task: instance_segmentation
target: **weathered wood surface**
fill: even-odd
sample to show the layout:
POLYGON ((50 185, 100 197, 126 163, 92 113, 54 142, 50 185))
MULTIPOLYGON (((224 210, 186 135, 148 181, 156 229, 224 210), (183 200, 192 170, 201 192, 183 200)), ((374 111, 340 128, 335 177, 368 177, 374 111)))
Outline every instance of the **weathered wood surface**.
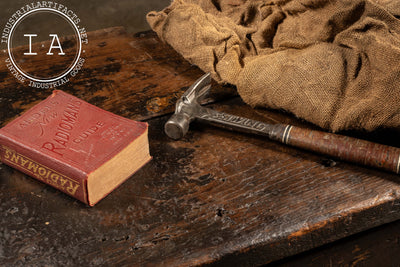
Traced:
POLYGON ((369 266, 373 267, 380 266, 397 266, 400 258, 400 247, 399 243, 400 237, 400 220, 392 223, 383 225, 340 240, 294 256, 285 258, 268 265, 268 267, 277 266, 281 267, 300 266, 309 267, 332 266, 369 266))
MULTIPOLYGON (((75 200, 5 165, 0 166, 0 266, 35 265, 114 265, 181 266, 206 264, 249 265, 260 265, 298 253, 400 218, 400 181, 397 175, 335 161, 307 152, 285 146, 259 137, 235 133, 195 123, 182 141, 172 141, 163 134, 163 125, 169 116, 162 116, 173 110, 175 101, 185 89, 201 75, 201 71, 187 63, 169 47, 163 44, 151 33, 140 34, 134 37, 127 36, 119 27, 90 33, 84 68, 80 74, 69 83, 60 88, 98 106, 128 118, 145 120, 149 122, 150 151, 154 159, 126 182, 93 208, 87 207, 75 200)), ((4 65, 0 65, 0 111, 3 124, 49 95, 51 90, 35 89, 21 86, 9 73, 4 65)), ((216 86, 209 102, 226 99, 211 105, 214 109, 259 120, 306 125, 287 115, 267 110, 254 110, 244 104, 237 97, 227 99, 236 94, 232 87, 216 86)), ((387 144, 397 144, 386 139, 387 144)), ((5 56, 1 56, 0 62, 4 62, 5 56)))
MULTIPOLYGON (((83 68, 76 77, 72 78, 70 82, 56 89, 61 89, 107 110, 132 119, 142 120, 165 114, 173 110, 177 99, 188 87, 193 82, 193 78, 202 75, 201 71, 183 60, 181 56, 174 52, 167 46, 161 43, 154 33, 143 34, 133 38, 125 33, 124 28, 110 28, 89 34, 89 43, 86 47, 83 56, 85 60, 83 68)), ((0 65, 1 98, 0 107, 2 113, 0 117, 2 124, 40 101, 49 95, 53 89, 41 89, 29 87, 17 82, 6 67, 5 63, 0 65)), ((215 86, 215 89, 206 102, 214 99, 236 94, 235 90, 231 87, 215 86)), ((32 44, 32 51, 38 51, 42 43, 32 44)), ((4 49, 0 62, 4 62, 8 53, 4 49)), ((72 42, 70 38, 61 39, 61 44, 72 42)), ((69 45, 65 53, 72 49, 69 45)), ((35 66, 41 65, 32 60, 35 66)), ((47 70, 50 75, 51 70, 47 70)))

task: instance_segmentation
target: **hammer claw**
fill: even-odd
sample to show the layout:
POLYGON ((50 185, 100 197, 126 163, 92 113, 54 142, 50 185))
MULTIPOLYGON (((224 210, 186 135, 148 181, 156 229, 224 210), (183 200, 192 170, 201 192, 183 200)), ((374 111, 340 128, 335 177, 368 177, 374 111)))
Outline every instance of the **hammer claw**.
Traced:
POLYGON ((195 101, 199 102, 199 98, 200 99, 205 96, 205 95, 209 90, 211 86, 210 87, 211 79, 211 75, 210 73, 206 73, 193 83, 186 92, 182 95, 182 99, 186 102, 190 102, 191 104, 194 100, 195 101))

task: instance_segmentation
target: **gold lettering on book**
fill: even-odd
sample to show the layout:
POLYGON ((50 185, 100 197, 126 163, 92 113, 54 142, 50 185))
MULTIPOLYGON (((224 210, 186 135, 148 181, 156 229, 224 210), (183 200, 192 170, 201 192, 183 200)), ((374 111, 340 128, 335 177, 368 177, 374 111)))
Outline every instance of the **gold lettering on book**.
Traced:
POLYGON ((73 196, 74 196, 80 184, 72 179, 57 172, 43 165, 38 163, 27 157, 22 155, 11 149, 5 146, 2 146, 5 152, 4 153, 3 160, 26 171, 34 177, 58 189, 68 193, 73 196))
POLYGON ((78 113, 82 102, 78 100, 70 99, 70 101, 67 105, 65 110, 63 112, 61 117, 61 121, 58 123, 54 137, 52 141, 46 142, 42 144, 42 148, 52 152, 61 156, 63 156, 63 152, 67 147, 68 141, 69 143, 71 133, 78 118, 78 113))

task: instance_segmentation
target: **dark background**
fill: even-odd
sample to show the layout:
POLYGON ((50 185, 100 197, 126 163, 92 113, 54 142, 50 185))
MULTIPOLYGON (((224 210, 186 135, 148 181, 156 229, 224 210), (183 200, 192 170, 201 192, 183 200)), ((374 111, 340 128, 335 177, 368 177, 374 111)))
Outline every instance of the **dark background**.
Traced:
MULTIPOLYGON (((148 12, 152 10, 160 10, 169 5, 170 0, 120 0, 116 1, 110 0, 72 0, 68 1, 51 1, 62 4, 75 12, 81 20, 80 25, 86 28, 87 31, 91 31, 104 28, 116 26, 124 26, 128 32, 133 33, 150 29, 150 28, 146 21, 145 17, 148 12)), ((37 1, 23 0, 14 0, 12 1, 0 1, 0 29, 3 30, 4 26, 13 13, 25 5, 37 1)), ((58 26, 46 21, 38 21, 41 26, 37 28, 48 27, 54 28, 58 26)))

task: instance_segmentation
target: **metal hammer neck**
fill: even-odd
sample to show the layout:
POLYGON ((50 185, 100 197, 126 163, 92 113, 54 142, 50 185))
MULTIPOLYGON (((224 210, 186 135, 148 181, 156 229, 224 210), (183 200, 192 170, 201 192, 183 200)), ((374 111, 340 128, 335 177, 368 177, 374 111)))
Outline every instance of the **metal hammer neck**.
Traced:
POLYGON ((250 119, 228 114, 199 106, 195 117, 201 121, 206 121, 224 128, 241 131, 241 132, 262 135, 270 137, 271 132, 273 131, 274 125, 261 122, 250 119))

